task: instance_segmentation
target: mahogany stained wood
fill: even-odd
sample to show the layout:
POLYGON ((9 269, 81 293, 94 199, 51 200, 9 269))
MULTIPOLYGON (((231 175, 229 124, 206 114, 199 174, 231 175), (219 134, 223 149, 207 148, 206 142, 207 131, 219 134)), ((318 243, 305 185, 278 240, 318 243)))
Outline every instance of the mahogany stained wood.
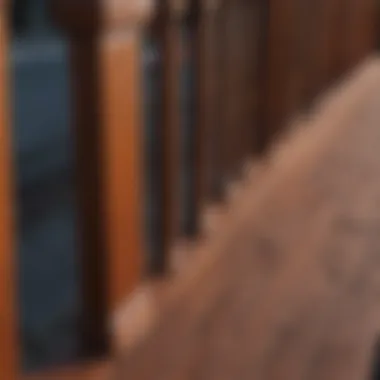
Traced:
POLYGON ((74 100, 75 128, 77 155, 82 246, 84 337, 86 348, 95 354, 102 353, 107 350, 111 342, 109 327, 109 319, 130 293, 134 290, 141 278, 145 254, 143 236, 142 209, 143 205, 142 188, 143 169, 142 160, 142 124, 140 114, 142 92, 141 71, 141 49, 142 27, 151 14, 151 2, 130 1, 126 7, 119 2, 98 2, 56 0, 55 15, 71 37, 72 92, 74 100))
POLYGON ((267 133, 273 138, 277 133, 281 132, 282 127, 287 123, 291 113, 289 102, 291 98, 289 95, 289 88, 292 65, 291 67, 292 26, 293 0, 270 0, 268 6, 268 31, 267 42, 268 46, 266 62, 267 66, 265 100, 266 106, 264 107, 265 111, 267 133))
POLYGON ((0 2, 0 338, 0 376, 7 380, 11 380, 16 379, 16 374, 18 370, 18 346, 16 330, 15 297, 16 280, 14 266, 15 253, 14 246, 14 218, 13 220, 14 207, 12 189, 12 180, 10 132, 8 98, 7 94, 8 88, 8 69, 7 30, 6 23, 7 11, 5 2, 0 2))
POLYGON ((220 46, 218 30, 218 14, 220 10, 220 0, 213 1, 209 0, 204 1, 192 0, 192 9, 195 25, 195 33, 194 50, 196 57, 196 84, 197 88, 196 92, 197 96, 196 105, 196 127, 197 132, 196 145, 196 165, 197 177, 195 186, 196 193, 197 213, 201 213, 205 205, 213 199, 213 184, 215 180, 215 176, 220 174, 219 162, 220 153, 219 126, 217 125, 218 99, 218 81, 219 77, 218 66, 218 50, 220 46))
POLYGON ((156 226, 158 235, 158 242, 154 256, 153 271, 161 273, 168 268, 168 255, 174 240, 180 236, 181 199, 180 195, 181 191, 181 131, 182 127, 181 102, 182 97, 181 88, 181 83, 184 55, 184 50, 182 42, 182 24, 188 5, 186 1, 172 1, 166 0, 160 3, 157 14, 153 22, 153 33, 158 42, 161 57, 160 68, 161 82, 160 93, 162 109, 158 127, 160 132, 159 140, 161 144, 160 151, 162 155, 161 185, 160 214, 158 226, 156 226))

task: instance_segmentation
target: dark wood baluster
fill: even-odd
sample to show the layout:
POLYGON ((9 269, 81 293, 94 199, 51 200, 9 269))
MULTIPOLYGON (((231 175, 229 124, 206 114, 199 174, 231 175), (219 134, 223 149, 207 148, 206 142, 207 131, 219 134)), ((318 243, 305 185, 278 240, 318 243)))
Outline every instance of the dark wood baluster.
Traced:
POLYGON ((258 130, 259 126, 258 121, 259 74, 260 44, 261 12, 260 2, 256 0, 254 1, 246 0, 244 3, 245 27, 244 34, 242 37, 245 41, 245 54, 246 66, 244 91, 246 95, 245 100, 246 111, 244 124, 245 122, 246 133, 244 134, 246 142, 246 155, 251 158, 257 154, 258 134, 258 130))
POLYGON ((328 16, 326 11, 327 9, 326 5, 328 1, 324 0, 316 1, 314 10, 315 18, 317 22, 316 30, 317 29, 315 42, 314 55, 313 76, 312 74, 313 87, 312 92, 314 97, 318 96, 321 93, 325 86, 326 60, 327 62, 326 51, 326 39, 328 42, 328 16))
POLYGON ((269 54, 270 50, 269 46, 270 26, 270 5, 268 0, 257 0, 259 11, 258 58, 258 67, 257 104, 257 114, 258 126, 256 135, 257 139, 256 148, 259 154, 265 153, 271 138, 271 130, 270 121, 268 116, 270 111, 269 92, 269 79, 270 75, 269 58, 269 54))
POLYGON ((82 248, 84 320, 84 339, 90 354, 98 354, 106 351, 109 340, 107 329, 109 318, 135 288, 140 280, 144 258, 142 211, 143 207, 142 176, 142 146, 141 93, 142 89, 141 72, 142 35, 144 27, 152 11, 152 2, 139 0, 121 1, 56 0, 53 9, 58 22, 67 30, 71 41, 71 57, 76 138, 82 248))
POLYGON ((230 122, 231 138, 234 143, 233 162, 233 179, 238 179, 241 175, 243 164, 247 156, 246 145, 246 127, 245 123, 246 117, 246 92, 244 91, 246 62, 245 51, 245 39, 246 15, 244 12, 244 5, 243 0, 231 1, 230 15, 231 19, 229 34, 230 38, 229 40, 231 56, 230 66, 231 76, 231 102, 232 110, 230 122), (241 139, 244 135, 244 141, 241 139))
POLYGON ((213 197, 213 192, 214 170, 218 171, 215 165, 219 165, 219 147, 215 143, 218 138, 216 107, 217 85, 217 74, 218 46, 215 42, 217 31, 217 13, 219 5, 219 1, 206 0, 208 1, 191 0, 191 5, 189 15, 189 26, 192 34, 189 48, 194 70, 194 90, 193 94, 194 116, 194 159, 192 173, 193 177, 193 197, 191 213, 187 230, 188 235, 193 236, 200 232, 202 214, 206 205, 213 197))
POLYGON ((316 55, 319 53, 317 48, 319 31, 318 4, 319 0, 299 0, 302 35, 301 39, 301 43, 303 46, 303 61, 302 74, 301 97, 302 106, 304 110, 308 111, 316 95, 316 84, 315 80, 317 67, 316 62, 317 62, 316 55))
POLYGON ((16 337, 16 331, 15 298, 15 289, 17 281, 14 268, 14 234, 13 221, 14 205, 12 197, 11 172, 11 152, 9 120, 9 111, 7 95, 7 86, 8 82, 7 65, 9 55, 7 47, 7 11, 5 2, 0 2, 0 338, 0 366, 1 378, 12 380, 16 378, 18 359, 18 347, 16 337))
POLYGON ((225 179, 227 183, 232 180, 235 180, 238 173, 238 157, 240 153, 239 140, 239 115, 238 82, 239 75, 238 70, 237 52, 239 48, 239 36, 237 26, 236 2, 232 0, 226 0, 223 10, 224 24, 223 33, 221 37, 225 45, 223 73, 223 91, 224 100, 223 104, 224 120, 224 145, 225 179))
POLYGON ((250 73, 254 65, 251 56, 254 52, 254 30, 251 29, 252 25, 251 20, 252 14, 251 10, 253 2, 245 0, 240 0, 236 2, 236 22, 235 27, 237 34, 237 59, 236 68, 238 76, 237 97, 238 106, 237 115, 237 126, 236 132, 238 140, 238 147, 237 166, 238 172, 242 172, 252 152, 253 138, 253 124, 250 120, 250 113, 253 107, 251 91, 252 91, 253 83, 250 73))
POLYGON ((267 126, 272 140, 277 133, 281 131, 289 115, 288 101, 289 79, 290 68, 289 66, 291 29, 290 24, 292 8, 292 0, 269 0, 268 33, 267 82, 266 97, 265 102, 267 103, 265 109, 267 121, 267 126))
POLYGON ((198 118, 200 134, 198 135, 199 139, 198 164, 203 166, 203 170, 198 183, 198 195, 201 206, 211 201, 218 200, 220 195, 217 188, 220 175, 220 158, 221 148, 220 127, 218 121, 219 114, 218 102, 220 94, 219 89, 219 59, 220 39, 218 25, 221 0, 214 0, 198 1, 195 3, 199 17, 198 24, 197 42, 198 78, 198 118))
POLYGON ((161 117, 158 124, 161 146, 160 151, 162 156, 159 160, 162 164, 161 192, 159 222, 157 226, 158 238, 157 250, 154 254, 153 268, 155 272, 162 273, 167 269, 168 254, 173 242, 180 234, 181 196, 181 180, 180 176, 181 166, 181 126, 182 122, 181 115, 181 80, 183 61, 183 51, 181 33, 181 24, 187 8, 187 1, 178 0, 174 1, 166 0, 161 2, 153 27, 153 32, 158 40, 160 54, 161 82, 160 94, 162 101, 161 117))
POLYGON ((219 13, 218 11, 217 28, 219 33, 218 44, 218 70, 217 72, 219 76, 218 87, 217 110, 218 108, 217 119, 219 134, 219 142, 218 146, 219 150, 218 154, 219 166, 219 170, 218 181, 216 189, 221 199, 224 198, 227 185, 231 171, 231 146, 232 142, 229 135, 229 111, 230 107, 229 84, 229 58, 230 56, 229 45, 227 44, 228 26, 229 0, 225 0, 220 3, 219 13))
POLYGON ((215 10, 213 27, 214 35, 213 45, 215 50, 215 68, 214 72, 215 88, 215 123, 214 152, 214 184, 213 189, 214 199, 219 201, 223 200, 225 194, 228 163, 227 147, 228 141, 226 131, 227 122, 226 121, 226 85, 227 81, 225 76, 226 72, 227 56, 228 50, 225 43, 226 27, 225 13, 226 11, 225 1, 220 0, 214 3, 218 6, 215 10))

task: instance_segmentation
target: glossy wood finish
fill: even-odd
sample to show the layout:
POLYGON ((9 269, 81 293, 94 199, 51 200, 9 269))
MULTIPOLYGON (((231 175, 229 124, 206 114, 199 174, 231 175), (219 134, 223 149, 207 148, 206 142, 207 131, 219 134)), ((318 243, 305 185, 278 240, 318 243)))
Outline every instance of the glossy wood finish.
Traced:
POLYGON ((292 17, 294 9, 294 0, 270 0, 268 6, 268 33, 266 42, 268 46, 266 62, 267 67, 266 80, 265 103, 266 123, 267 133, 273 138, 278 134, 289 119, 291 113, 289 101, 292 100, 289 96, 289 87, 292 68, 291 63, 292 31, 292 17))
POLYGON ((262 7, 259 0, 252 1, 244 0, 242 9, 244 21, 244 26, 242 36, 244 42, 245 74, 243 80, 243 87, 242 91, 244 98, 245 109, 244 126, 245 131, 243 135, 243 142, 245 158, 251 159, 257 155, 258 134, 259 122, 258 118, 259 96, 259 83, 260 75, 259 71, 260 55, 260 47, 261 29, 263 22, 263 16, 262 7))
POLYGON ((196 56, 197 94, 197 108, 196 112, 197 116, 197 143, 196 164, 197 168, 196 193, 198 213, 201 213, 205 205, 213 199, 213 190, 214 182, 219 172, 220 141, 218 119, 218 96, 220 96, 218 89, 219 72, 218 61, 218 50, 220 47, 218 28, 218 17, 221 4, 221 0, 208 0, 204 1, 196 0, 192 0, 192 10, 196 25, 196 39, 194 42, 194 49, 196 56))
POLYGON ((181 235, 180 227, 181 207, 181 134, 183 117, 181 113, 182 103, 181 81, 183 69, 184 51, 182 35, 182 25, 188 6, 187 1, 180 0, 174 1, 166 0, 159 3, 158 13, 153 21, 152 35, 158 42, 158 48, 161 56, 160 65, 161 85, 160 90, 161 104, 161 117, 158 123, 160 149, 162 166, 160 182, 161 184, 159 208, 159 219, 156 227, 158 240, 154 254, 153 271, 163 273, 168 267, 168 255, 175 239, 181 235))
POLYGON ((197 190, 197 196, 200 212, 207 202, 215 199, 214 186, 220 174, 220 156, 221 152, 220 129, 218 122, 219 87, 220 74, 219 67, 220 37, 218 28, 218 24, 221 0, 193 1, 193 10, 196 14, 198 23, 196 37, 195 46, 197 57, 198 89, 197 112, 198 118, 197 123, 198 137, 197 164, 199 172, 196 186, 197 190))
POLYGON ((108 324, 112 315, 139 283, 142 275, 142 267, 145 257, 142 216, 143 203, 142 188, 143 171, 141 105, 142 96, 141 67, 141 47, 142 29, 152 14, 151 1, 107 2, 97 3, 84 0, 78 1, 56 0, 55 15, 71 37, 72 89, 74 105, 80 207, 83 279, 84 323, 84 332, 87 348, 95 354, 104 352, 110 344, 108 324))
POLYGON ((192 61, 194 79, 193 106, 193 133, 194 139, 193 166, 191 170, 192 182, 192 197, 190 201, 192 205, 186 230, 188 237, 196 237, 201 231, 201 218, 207 204, 212 200, 219 197, 221 171, 220 166, 221 162, 220 158, 221 152, 220 141, 218 135, 220 131, 218 123, 219 119, 217 113, 219 89, 218 79, 220 75, 218 63, 220 58, 220 39, 218 27, 218 21, 220 1, 206 0, 208 1, 191 0, 188 18, 188 24, 191 36, 188 47, 192 61))
POLYGON ((226 145, 228 140, 226 140, 226 122, 225 118, 226 76, 225 78, 226 68, 227 51, 224 38, 226 33, 225 14, 226 11, 225 6, 226 1, 222 0, 217 3, 218 7, 214 15, 214 29, 212 46, 215 54, 215 63, 214 74, 215 86, 214 90, 216 96, 214 105, 215 109, 215 134, 213 138, 213 174, 212 199, 219 202, 223 200, 225 195, 227 167, 226 145))
POLYGON ((7 7, 5 2, 0 2, 0 338, 0 377, 8 380, 12 380, 16 378, 16 374, 18 367, 18 344, 16 338, 16 322, 17 320, 15 310, 16 280, 14 266, 15 253, 14 246, 14 208, 12 186, 12 178, 10 132, 8 98, 8 70, 7 29, 6 25, 7 7))

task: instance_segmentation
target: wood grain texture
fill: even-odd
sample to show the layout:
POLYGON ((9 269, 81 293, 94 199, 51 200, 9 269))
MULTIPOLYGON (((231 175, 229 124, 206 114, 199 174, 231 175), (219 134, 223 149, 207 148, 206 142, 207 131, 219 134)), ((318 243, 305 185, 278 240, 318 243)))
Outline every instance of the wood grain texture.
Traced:
POLYGON ((7 36, 8 36, 6 24, 7 11, 4 2, 0 2, 0 338, 0 369, 1 377, 7 380, 11 380, 16 379, 16 375, 18 368, 18 343, 16 339, 17 319, 15 311, 16 281, 14 263, 15 259, 14 238, 14 220, 13 215, 14 211, 12 174, 10 132, 9 115, 10 111, 8 101, 8 59, 7 36))

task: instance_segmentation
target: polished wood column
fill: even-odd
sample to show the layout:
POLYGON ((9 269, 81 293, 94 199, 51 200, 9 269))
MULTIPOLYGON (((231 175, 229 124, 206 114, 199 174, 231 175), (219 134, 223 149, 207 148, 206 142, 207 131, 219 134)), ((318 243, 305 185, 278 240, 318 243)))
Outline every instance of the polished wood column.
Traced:
POLYGON ((143 218, 143 132, 141 112, 142 108, 142 39, 144 29, 153 12, 153 2, 149 0, 56 0, 53 9, 56 18, 66 31, 70 39, 71 47, 72 86, 75 139, 76 138, 81 234, 84 315, 83 320, 84 338, 88 350, 95 354, 107 350, 110 340, 108 328, 109 318, 138 284, 141 278, 145 259, 143 218))

